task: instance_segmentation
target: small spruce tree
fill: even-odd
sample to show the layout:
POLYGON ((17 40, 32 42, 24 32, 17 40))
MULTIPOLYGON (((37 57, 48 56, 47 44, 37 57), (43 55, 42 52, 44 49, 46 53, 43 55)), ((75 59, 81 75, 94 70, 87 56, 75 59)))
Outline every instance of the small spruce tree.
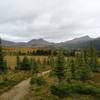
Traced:
POLYGON ((92 42, 89 52, 90 58, 89 65, 90 65, 92 70, 95 70, 97 66, 98 62, 97 61, 97 52, 95 47, 92 42))
POLYGON ((71 82, 72 76, 71 68, 72 66, 69 58, 67 58, 67 64, 65 70, 66 80, 69 84, 71 82))
POLYGON ((49 58, 49 63, 52 69, 53 67, 54 69, 55 63, 55 58, 54 60, 53 50, 51 53, 51 56, 49 56, 48 60, 49 58))
POLYGON ((64 81, 65 75, 65 59, 63 54, 62 51, 59 51, 59 52, 55 61, 54 73, 58 79, 58 83, 62 83, 64 81))
POLYGON ((23 59, 22 63, 21 61, 21 65, 20 69, 23 70, 31 70, 31 65, 29 59, 25 56, 23 59))
POLYGON ((76 78, 75 75, 76 77, 76 72, 77 68, 76 67, 75 61, 76 60, 72 59, 70 61, 71 72, 71 76, 73 77, 70 78, 75 79, 76 78))
POLYGON ((21 65, 21 63, 19 55, 17 55, 16 60, 17 60, 16 63, 16 69, 19 70, 21 65))
POLYGON ((4 59, 3 55, 2 46, 1 37, 0 39, 0 72, 3 72, 4 70, 4 59))
POLYGON ((91 77, 91 69, 89 65, 87 64, 86 63, 84 57, 84 52, 82 51, 79 57, 78 62, 79 62, 78 65, 78 70, 77 68, 78 72, 78 76, 81 81, 85 82, 85 81, 90 79, 91 77))
POLYGON ((38 67, 38 65, 36 61, 34 60, 36 59, 30 59, 31 69, 33 74, 37 74, 39 72, 38 67))

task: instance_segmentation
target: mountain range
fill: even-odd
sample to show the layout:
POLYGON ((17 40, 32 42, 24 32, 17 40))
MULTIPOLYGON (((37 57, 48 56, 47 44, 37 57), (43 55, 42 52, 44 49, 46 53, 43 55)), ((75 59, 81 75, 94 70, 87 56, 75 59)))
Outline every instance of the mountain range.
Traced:
POLYGON ((15 47, 13 46, 24 47, 46 47, 50 45, 54 45, 54 43, 49 42, 41 38, 39 39, 33 39, 27 42, 14 42, 12 41, 2 40, 2 45, 5 46, 12 46, 15 47))
POLYGON ((93 42, 95 44, 96 48, 100 50, 100 37, 96 38, 92 38, 88 36, 82 36, 84 37, 75 38, 71 40, 59 43, 57 43, 49 42, 41 38, 39 39, 33 39, 27 42, 17 42, 19 43, 10 41, 2 40, 2 44, 5 46, 12 46, 15 47, 13 46, 22 47, 54 47, 58 48, 59 47, 71 49, 78 49, 88 47, 91 42, 93 42))

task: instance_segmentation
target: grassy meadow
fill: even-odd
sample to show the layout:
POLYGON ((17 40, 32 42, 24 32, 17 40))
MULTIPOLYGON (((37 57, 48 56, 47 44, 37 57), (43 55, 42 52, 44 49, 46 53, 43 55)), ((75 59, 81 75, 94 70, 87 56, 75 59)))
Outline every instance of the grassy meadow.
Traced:
MULTIPOLYGON (((16 56, 11 56, 7 55, 7 57, 6 55, 4 59, 7 61, 7 66, 12 69, 15 69, 16 65, 16 56)), ((30 59, 35 59, 36 61, 40 60, 42 62, 45 60, 43 59, 48 59, 48 56, 26 56, 30 59)), ((20 56, 21 62, 23 60, 24 56, 20 56)))
MULTIPOLYGON (((3 58, 7 61, 7 66, 12 69, 15 69, 16 65, 16 56, 14 56, 10 55, 12 56, 8 55, 3 58)), ((26 56, 30 59, 35 59, 36 61, 40 60, 42 62, 45 60, 43 59, 48 59, 48 56, 26 56)), ((20 59, 23 60, 24 56, 20 56, 20 59)), ((98 58, 98 62, 100 62, 100 58, 98 58)), ((67 57, 66 58, 67 60, 67 57)))
MULTIPOLYGON (((100 96, 100 72, 91 68, 90 70, 87 60, 91 60, 89 59, 92 58, 93 64, 96 65, 97 62, 98 64, 99 67, 100 63, 100 58, 94 55, 97 53, 94 53, 92 57, 83 56, 83 52, 78 52, 78 55, 75 55, 73 56, 69 54, 71 56, 65 56, 62 51, 59 50, 58 54, 56 56, 51 54, 52 55, 31 55, 27 53, 29 52, 33 52, 33 50, 36 51, 41 48, 38 48, 14 48, 5 48, 6 52, 4 57, 4 61, 6 61, 8 70, 5 74, 5 71, 4 74, 0 74, 0 94, 2 94, 5 92, 10 90, 11 89, 16 85, 24 80, 31 78, 29 90, 27 94, 20 100, 99 100, 100 96), (23 69, 16 69, 16 65, 18 68, 19 66, 23 68, 33 66, 32 69, 27 69, 29 70, 23 69), (51 72, 47 74, 42 76, 42 73, 47 71, 49 71, 51 72), (59 86, 55 88, 54 86, 52 89, 54 89, 52 94, 51 85, 57 86, 59 86), (65 84, 67 87, 67 89, 66 90, 62 90, 66 87, 62 88, 65 84), (26 54, 23 55, 21 54, 17 54, 19 51, 26 54), (16 57, 19 57, 21 63, 18 62, 18 58, 16 57), (71 86, 75 86, 76 87, 71 87, 71 86), (93 93, 97 93, 98 94, 93 94, 93 93), (82 93, 78 92, 81 91, 82 93), (40 75, 40 76, 37 75, 41 74, 40 75), (26 65, 23 64, 25 63, 26 65), (76 71, 78 70, 79 72, 76 71), (78 87, 76 86, 79 85, 78 87), (58 87, 61 86, 60 88, 58 87), (75 89, 77 90, 72 90, 75 89), (63 97, 61 96, 64 95, 63 97), (31 60, 31 64, 30 62, 31 60), (49 60, 49 64, 48 62, 49 60), (87 65, 86 63, 87 61, 87 65)), ((45 47, 43 50, 47 50, 45 47)))

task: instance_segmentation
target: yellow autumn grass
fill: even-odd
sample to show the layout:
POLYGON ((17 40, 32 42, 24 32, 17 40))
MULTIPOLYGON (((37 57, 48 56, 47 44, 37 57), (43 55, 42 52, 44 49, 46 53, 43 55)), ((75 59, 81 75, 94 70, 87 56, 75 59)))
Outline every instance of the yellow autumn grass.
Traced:
MULTIPOLYGON (((5 59, 7 63, 7 66, 12 69, 14 69, 16 65, 16 56, 5 56, 4 60, 5 59)), ((37 60, 35 61, 40 60, 42 63, 43 60, 49 58, 46 56, 27 56, 30 60, 31 58, 37 60)), ((25 56, 20 56, 21 61, 24 57, 25 56)))

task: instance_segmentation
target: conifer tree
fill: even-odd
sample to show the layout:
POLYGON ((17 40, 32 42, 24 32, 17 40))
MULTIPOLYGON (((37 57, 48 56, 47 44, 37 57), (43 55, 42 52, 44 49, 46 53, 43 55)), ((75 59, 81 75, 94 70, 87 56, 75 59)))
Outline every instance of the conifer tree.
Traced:
POLYGON ((97 52, 95 46, 93 44, 92 42, 89 53, 90 55, 90 60, 89 65, 91 66, 92 70, 95 70, 97 66, 97 62, 98 64, 97 59, 97 52))
POLYGON ((25 56, 23 59, 22 63, 21 61, 21 65, 20 69, 23 70, 31 70, 31 65, 29 59, 25 56))
POLYGON ((34 60, 36 59, 30 59, 31 69, 33 74, 39 73, 38 72, 38 65, 36 61, 34 60))
POLYGON ((8 73, 7 61, 5 59, 4 61, 4 72, 7 73, 8 73))
POLYGON ((3 53, 2 48, 1 37, 0 39, 0 71, 1 73, 4 69, 4 64, 3 53))
POLYGON ((4 72, 3 70, 2 75, 3 81, 7 81, 8 79, 8 72, 7 63, 8 62, 4 61, 4 72))
POLYGON ((75 62, 75 60, 73 59, 71 59, 70 62, 71 74, 71 78, 73 79, 77 78, 74 76, 76 76, 76 72, 77 68, 75 62))
POLYGON ((21 63, 19 55, 17 55, 16 60, 17 60, 16 63, 16 69, 20 69, 21 63))
POLYGON ((89 49, 85 49, 84 52, 84 59, 87 65, 88 63, 89 65, 89 49))
POLYGON ((84 52, 82 51, 78 59, 77 60, 78 64, 77 62, 77 78, 81 80, 81 81, 85 81, 91 78, 91 69, 89 65, 87 64, 86 63, 84 57, 84 52))
POLYGON ((65 68, 66 81, 69 83, 71 82, 72 76, 71 68, 72 66, 71 62, 69 58, 67 58, 67 64, 65 68))
POLYGON ((58 51, 60 52, 58 54, 55 62, 54 73, 58 79, 59 84, 60 83, 64 81, 65 75, 65 59, 63 54, 62 51, 58 51))
POLYGON ((2 45, 1 38, 0 39, 0 72, 2 75, 3 82, 4 81, 8 80, 7 79, 8 70, 6 61, 4 61, 4 57, 2 49, 2 45))
POLYGON ((76 67, 75 74, 75 79, 80 79, 80 72, 81 72, 80 68, 79 63, 81 56, 80 57, 81 54, 80 53, 76 53, 75 58, 75 63, 76 67))
POLYGON ((54 69, 55 64, 54 55, 53 57, 53 53, 52 51, 51 56, 49 56, 49 63, 52 69, 53 67, 54 69))

